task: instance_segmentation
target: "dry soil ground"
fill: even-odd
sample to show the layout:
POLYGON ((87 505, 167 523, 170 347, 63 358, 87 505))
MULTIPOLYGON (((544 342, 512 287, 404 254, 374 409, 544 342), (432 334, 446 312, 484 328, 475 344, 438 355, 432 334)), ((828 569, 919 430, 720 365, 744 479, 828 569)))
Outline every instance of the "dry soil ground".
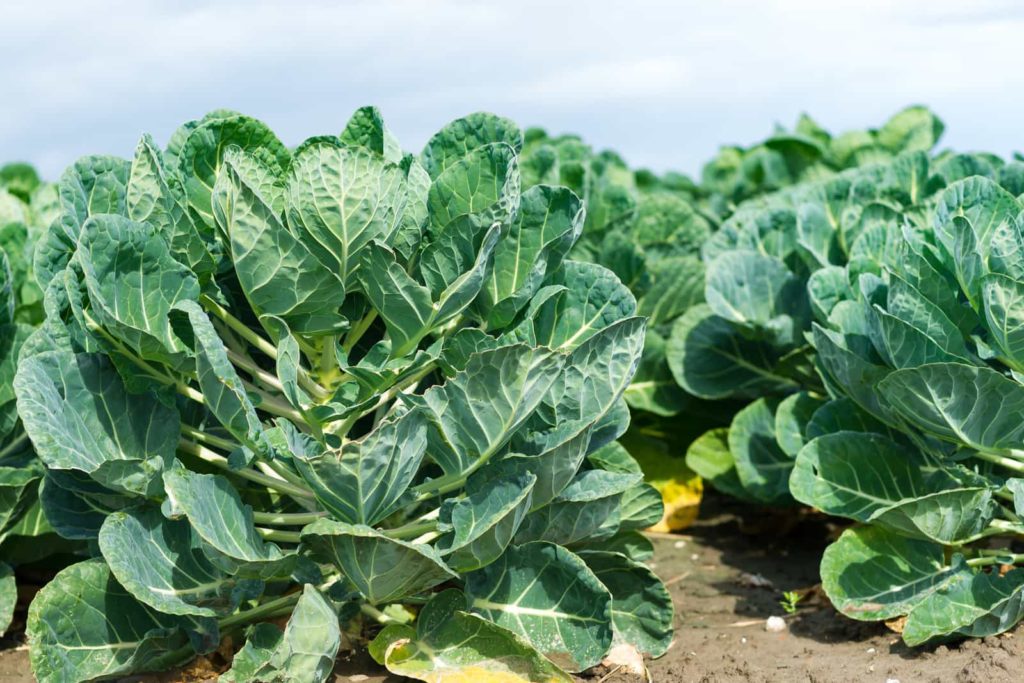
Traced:
MULTIPOLYGON (((822 517, 774 515, 721 500, 712 494, 706 499, 700 521, 681 535, 656 538, 655 569, 669 585, 677 610, 677 639, 667 655, 649 664, 652 680, 658 683, 845 683, 883 683, 897 679, 901 683, 996 683, 1024 680, 1024 629, 998 637, 913 651, 901 644, 898 635, 884 626, 855 622, 838 615, 816 591, 818 559, 833 530, 822 517), (763 630, 766 617, 785 614, 779 604, 782 591, 799 590, 806 594, 797 613, 786 618, 788 629, 780 634, 763 630)), ((365 657, 339 661, 335 680, 339 683, 399 683, 399 679, 385 675, 365 657)), ((0 683, 31 681, 24 650, 15 639, 0 642, 0 683)), ((215 679, 217 660, 179 672, 131 679, 161 683, 215 679)), ((622 673, 602 671, 582 680, 590 683, 635 683, 622 673)))

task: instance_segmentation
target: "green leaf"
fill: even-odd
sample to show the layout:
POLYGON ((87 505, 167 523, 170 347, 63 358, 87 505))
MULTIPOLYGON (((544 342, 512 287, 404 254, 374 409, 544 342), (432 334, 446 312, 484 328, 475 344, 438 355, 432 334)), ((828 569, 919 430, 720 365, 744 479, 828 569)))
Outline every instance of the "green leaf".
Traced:
POLYGON ((59 351, 46 351, 22 359, 14 384, 18 399, 18 412, 41 460, 52 469, 82 471, 105 486, 127 493, 152 494, 159 489, 159 472, 172 462, 179 437, 180 419, 176 410, 165 405, 151 393, 129 394, 109 361, 99 354, 70 354, 59 351))
POLYGON ((499 560, 466 576, 466 590, 471 610, 524 638, 544 655, 566 670, 580 671, 598 663, 612 644, 611 595, 579 557, 559 546, 544 542, 534 542, 509 548, 499 560))
POLYGON ((175 308, 187 314, 193 334, 197 378, 204 398, 205 405, 230 434, 254 451, 263 450, 258 444, 263 428, 248 393, 229 358, 227 349, 207 315, 195 301, 181 301, 175 308))
POLYGON ((977 536, 988 526, 998 507, 989 488, 962 484, 949 472, 931 469, 924 458, 914 449, 896 443, 878 434, 847 432, 838 432, 814 439, 800 451, 790 482, 791 493, 800 501, 826 512, 866 522, 873 521, 899 532, 943 543, 963 542, 977 536))
POLYGON ((483 112, 478 112, 450 122, 430 139, 421 154, 421 162, 432 178, 437 178, 444 170, 464 157, 472 151, 482 146, 494 143, 505 143, 518 153, 523 147, 523 136, 518 126, 509 119, 483 112))
POLYGON ((673 376, 686 391, 701 398, 716 399, 731 397, 756 397, 766 393, 773 393, 795 388, 796 382, 773 372, 782 355, 769 344, 745 338, 737 328, 724 319, 714 314, 707 305, 701 304, 691 308, 674 323, 666 349, 666 357, 673 376))
POLYGON ((402 505, 408 488, 419 469, 427 446, 427 423, 421 411, 413 410, 392 421, 385 422, 360 440, 345 442, 340 449, 306 453, 293 448, 292 455, 297 469, 316 494, 318 501, 338 519, 349 523, 373 525, 386 518, 402 505))
POLYGON ((825 401, 807 392, 800 392, 789 396, 779 402, 775 415, 775 435, 778 445, 789 458, 796 458, 797 454, 806 442, 805 436, 808 425, 819 408, 824 405, 825 401))
POLYGON ((662 582, 648 567, 621 554, 613 552, 586 551, 578 554, 612 595, 611 612, 614 636, 613 643, 628 643, 644 654, 657 658, 666 653, 673 639, 674 608, 670 594, 662 582))
POLYGON ((34 258, 34 271, 39 282, 44 288, 65 267, 76 250, 82 226, 90 216, 102 214, 125 215, 126 188, 130 170, 129 162, 115 157, 105 156, 87 156, 78 160, 63 173, 59 183, 60 216, 47 229, 43 238, 36 247, 34 258))
POLYGON ((678 384, 672 374, 666 358, 667 339, 654 330, 648 330, 643 355, 633 380, 624 395, 630 407, 637 410, 644 410, 662 416, 669 417, 682 411, 688 403, 688 396, 678 384))
POLYGON ((651 286, 638 300, 637 314, 648 317, 648 324, 652 327, 670 323, 693 306, 703 302, 704 296, 704 267, 702 262, 694 257, 672 257, 650 264, 648 269, 652 282, 651 286))
POLYGON ((736 414, 730 427, 728 438, 729 448, 734 460, 737 474, 744 490, 761 502, 773 505, 782 505, 793 502, 789 490, 789 477, 795 461, 780 448, 775 433, 775 414, 778 404, 776 400, 758 399, 736 414))
POLYGON ((491 470, 485 469, 471 477, 466 486, 466 496, 441 507, 440 523, 451 528, 451 532, 438 540, 437 547, 447 564, 457 572, 473 571, 489 564, 500 557, 515 536, 532 505, 532 489, 538 477, 518 465, 515 460, 504 460, 491 470))
POLYGON ((852 527, 844 532, 839 539, 825 550, 821 565, 822 585, 832 604, 843 614, 851 618, 868 621, 884 620, 907 614, 934 590, 959 576, 969 575, 970 571, 962 561, 949 565, 945 561, 942 545, 911 539, 879 527, 852 527))
POLYGON ((399 142, 385 125, 381 113, 377 107, 367 106, 359 109, 352 115, 339 137, 342 142, 347 145, 363 147, 380 155, 387 161, 394 163, 399 162, 403 155, 399 142))
POLYGON ((226 153, 233 145, 254 154, 258 151, 265 162, 273 164, 278 172, 287 167, 291 161, 290 152, 266 125, 255 119, 238 114, 224 112, 222 115, 206 118, 192 128, 176 153, 171 153, 183 181, 186 200, 189 207, 203 224, 212 229, 215 223, 212 205, 212 193, 226 153))
POLYGON ((377 604, 397 601, 427 590, 456 576, 445 564, 432 546, 407 542, 391 538, 365 525, 352 525, 327 519, 319 519, 302 530, 302 541, 319 560, 336 565, 370 603, 377 604))
POLYGON ((290 232, 269 202, 259 191, 257 181, 246 168, 258 163, 243 156, 241 150, 233 149, 227 152, 213 192, 213 211, 217 223, 228 237, 235 271, 244 294, 257 315, 277 316, 298 332, 312 334, 339 329, 345 320, 338 312, 345 298, 344 272, 341 277, 314 256, 305 243, 290 232))
POLYGON ((211 276, 216 268, 216 264, 205 239, 188 213, 178 179, 169 173, 165 165, 164 157, 149 135, 144 135, 137 145, 126 189, 126 215, 133 221, 152 224, 166 239, 172 252, 179 262, 200 276, 211 276))
POLYGON ((623 494, 642 479, 642 475, 635 473, 624 474, 599 470, 588 470, 579 473, 573 481, 551 502, 528 515, 516 535, 515 542, 521 544, 531 541, 547 541, 564 545, 590 540, 599 540, 613 536, 619 529, 623 494))
POLYGON ((686 466, 698 474, 703 479, 720 491, 739 500, 753 500, 752 496, 744 487, 737 472, 735 460, 729 448, 728 440, 729 428, 716 428, 706 432, 693 441, 687 449, 686 458, 686 466))
POLYGON ((1016 448, 1024 437, 1024 387, 988 368, 956 363, 938 363, 895 371, 877 386, 879 394, 891 405, 893 410, 913 425, 942 439, 964 444, 979 450, 999 450, 1016 448))
POLYGON ((579 236, 583 226, 584 208, 579 198, 565 187, 534 186, 522 194, 520 209, 506 236, 495 246, 493 266, 475 304, 490 328, 499 329, 508 325, 539 289, 546 275, 559 267, 565 254, 579 236))
POLYGON ((364 263, 360 273, 360 281, 366 295, 385 321, 392 346, 392 357, 400 357, 413 350, 428 332, 450 321, 466 309, 479 292, 483 284, 490 256, 499 236, 498 228, 494 227, 484 236, 481 248, 470 268, 455 279, 435 299, 430 289, 416 282, 397 261, 395 254, 378 243, 372 243, 363 251, 364 263))
POLYGON ((113 513, 136 504, 138 499, 120 494, 105 488, 85 475, 73 471, 49 470, 39 489, 40 504, 47 521, 60 536, 67 539, 80 540, 96 539, 105 519, 113 513))
POLYGON ((1019 371, 1024 370, 1024 283, 999 274, 990 274, 985 277, 982 287, 982 300, 987 329, 994 343, 1001 352, 1007 364, 1019 371))
POLYGON ((806 301, 803 284, 779 259, 752 251, 736 250, 721 255, 708 265, 705 296, 711 310, 725 320, 756 330, 768 330, 771 337, 783 343, 792 343, 796 340, 802 312, 798 303, 806 301))
POLYGON ((262 589, 261 582, 234 579, 213 565, 200 548, 192 545, 192 528, 186 520, 166 520, 157 508, 147 507, 111 514, 104 522, 99 534, 99 547, 116 580, 137 599, 162 613, 213 617, 227 615, 234 611, 242 600, 257 598, 262 589))
POLYGON ((430 456, 450 475, 462 473, 478 461, 486 461, 503 446, 543 400, 562 370, 566 358, 542 348, 532 348, 525 345, 516 345, 489 350, 472 357, 464 372, 442 385, 431 388, 423 396, 423 401, 436 425, 440 438, 430 456))
POLYGON ((371 654, 393 674, 431 683, 467 683, 496 680, 512 683, 569 683, 572 679, 541 655, 520 637, 506 629, 465 611, 466 599, 459 591, 452 589, 438 594, 421 610, 415 630, 407 626, 386 626, 370 645, 371 654))
POLYGON ((73 683, 123 676, 139 672, 158 670, 178 664, 195 656, 184 629, 185 621, 180 617, 163 614, 137 601, 118 584, 105 564, 98 559, 74 564, 58 573, 37 595, 30 606, 26 631, 30 645, 30 659, 33 673, 40 683, 73 683))
POLYGON ((9 565, 5 563, 0 563, 0 636, 3 636, 10 625, 12 621, 17 600, 17 590, 16 581, 13 568, 9 565))
POLYGON ((272 624, 259 624, 250 633, 246 644, 233 659, 232 668, 219 678, 226 683, 323 683, 331 675, 341 642, 341 633, 335 608, 312 585, 306 584, 286 626, 283 634, 272 624))
POLYGON ((520 180, 515 149, 506 143, 491 143, 470 150, 461 158, 446 166, 442 172, 435 176, 428 195, 428 235, 440 237, 450 225, 457 224, 463 231, 469 228, 475 233, 496 223, 509 225, 512 215, 512 207, 520 201, 520 180))
POLYGON ((171 519, 186 517, 195 534, 204 543, 203 547, 212 562, 224 571, 244 577, 261 578, 288 576, 294 563, 295 555, 285 555, 276 544, 264 542, 255 529, 251 507, 243 504, 238 493, 226 478, 219 475, 196 474, 182 467, 176 467, 165 472, 163 478, 167 499, 164 503, 164 515, 171 519))
POLYGON ((364 251, 374 240, 388 245, 399 228, 406 200, 404 189, 404 173, 398 165, 386 161, 381 155, 359 147, 343 146, 322 141, 304 147, 293 160, 287 181, 287 208, 288 224, 292 232, 323 264, 341 280, 345 291, 356 289, 356 274, 364 264, 364 251))
POLYGON ((596 264, 571 261, 565 261, 557 275, 548 279, 547 285, 562 285, 566 288, 560 295, 547 300, 536 312, 531 315, 533 336, 538 344, 555 349, 570 350, 578 346, 602 329, 617 321, 634 315, 636 308, 635 298, 610 270, 596 264))
POLYGON ((171 326, 169 314, 176 303, 198 298, 200 291, 195 275, 171 256, 167 243, 153 225, 133 222, 118 216, 103 215, 90 218, 82 227, 76 260, 80 263, 91 306, 89 313, 123 343, 143 358, 179 366, 186 349, 171 326))
POLYGON ((902 633, 904 641, 912 647, 931 640, 951 636, 986 637, 1007 631, 1018 623, 1024 615, 1024 570, 1018 569, 1004 574, 999 572, 975 573, 962 572, 929 594, 911 610, 902 633))

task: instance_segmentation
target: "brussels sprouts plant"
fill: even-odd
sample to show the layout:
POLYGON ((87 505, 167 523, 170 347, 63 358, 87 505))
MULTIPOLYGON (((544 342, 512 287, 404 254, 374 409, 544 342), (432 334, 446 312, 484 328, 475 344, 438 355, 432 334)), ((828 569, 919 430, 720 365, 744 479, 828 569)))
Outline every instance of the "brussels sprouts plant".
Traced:
POLYGON ((62 571, 32 602, 27 623, 33 670, 40 681, 82 681, 166 668, 213 649, 228 633, 248 636, 225 681, 323 681, 342 643, 368 643, 370 654, 395 673, 427 681, 462 672, 496 672, 515 680, 560 681, 599 662, 614 642, 658 657, 671 641, 673 612, 667 590, 644 564, 651 546, 637 531, 661 519, 661 496, 644 482, 636 462, 616 442, 630 421, 622 396, 638 366, 647 327, 629 290, 606 267, 567 258, 585 223, 585 207, 573 190, 554 184, 522 185, 519 162, 524 136, 511 121, 476 113, 445 126, 418 155, 405 154, 374 108, 358 110, 339 135, 318 135, 289 150, 263 123, 221 110, 180 127, 163 150, 143 136, 131 161, 97 155, 76 161, 59 181, 60 213, 35 251, 35 274, 45 292, 45 322, 24 341, 14 383, 20 417, 46 471, 40 495, 42 512, 59 535, 88 542, 94 556, 62 571), (269 620, 290 615, 283 630, 269 620))

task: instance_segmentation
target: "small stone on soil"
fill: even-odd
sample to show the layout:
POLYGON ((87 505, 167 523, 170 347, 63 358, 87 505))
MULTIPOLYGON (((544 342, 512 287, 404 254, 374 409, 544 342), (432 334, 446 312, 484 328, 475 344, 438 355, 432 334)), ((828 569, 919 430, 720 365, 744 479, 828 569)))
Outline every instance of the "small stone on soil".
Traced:
POLYGON ((771 616, 766 620, 765 627, 765 631, 777 633, 785 631, 787 627, 785 620, 781 617, 775 616, 771 616))

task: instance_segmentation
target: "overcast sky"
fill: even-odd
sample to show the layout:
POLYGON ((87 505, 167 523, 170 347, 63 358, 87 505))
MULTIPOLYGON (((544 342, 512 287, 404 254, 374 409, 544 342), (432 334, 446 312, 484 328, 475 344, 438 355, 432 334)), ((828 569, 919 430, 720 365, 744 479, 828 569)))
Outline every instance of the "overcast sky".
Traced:
POLYGON ((804 110, 832 131, 876 125, 907 103, 931 105, 948 124, 944 143, 961 150, 983 149, 1005 154, 1024 145, 1024 71, 1020 45, 1024 27, 1024 5, 993 0, 719 0, 540 2, 509 0, 495 2, 446 0, 342 2, 248 0, 235 2, 155 1, 6 0, 0 10, 0 159, 32 161, 51 179, 78 156, 91 152, 129 156, 141 133, 150 132, 163 144, 177 125, 215 108, 233 108, 265 120, 289 145, 315 134, 337 132, 358 105, 377 104, 407 150, 416 150, 446 121, 474 110, 489 110, 557 132, 577 131, 595 146, 616 148, 631 164, 695 173, 722 143, 746 144, 764 137, 776 122, 788 125, 804 110))

